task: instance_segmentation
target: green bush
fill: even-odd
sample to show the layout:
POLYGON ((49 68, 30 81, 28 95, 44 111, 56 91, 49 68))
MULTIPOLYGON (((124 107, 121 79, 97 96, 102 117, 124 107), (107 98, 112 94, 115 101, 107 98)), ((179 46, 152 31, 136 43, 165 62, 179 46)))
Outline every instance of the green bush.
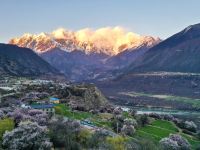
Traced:
POLYGON ((121 136, 116 136, 118 137, 107 137, 106 142, 111 146, 113 150, 124 150, 126 146, 127 139, 121 136))
POLYGON ((0 120, 0 140, 2 140, 3 135, 6 131, 10 131, 14 129, 14 121, 13 120, 9 118, 5 118, 5 119, 0 120))

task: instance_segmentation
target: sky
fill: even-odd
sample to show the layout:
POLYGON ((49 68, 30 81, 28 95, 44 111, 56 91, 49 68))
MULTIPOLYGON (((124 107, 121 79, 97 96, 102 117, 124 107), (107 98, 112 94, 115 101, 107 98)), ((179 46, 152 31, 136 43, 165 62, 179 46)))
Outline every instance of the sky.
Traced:
POLYGON ((112 27, 119 26, 123 27, 129 31, 144 35, 150 35, 164 39, 192 24, 200 23, 200 0, 0 0, 0 43, 7 43, 11 38, 20 36, 25 33, 31 33, 50 32, 60 27, 76 31, 83 28, 88 28, 97 29, 103 27, 112 27))

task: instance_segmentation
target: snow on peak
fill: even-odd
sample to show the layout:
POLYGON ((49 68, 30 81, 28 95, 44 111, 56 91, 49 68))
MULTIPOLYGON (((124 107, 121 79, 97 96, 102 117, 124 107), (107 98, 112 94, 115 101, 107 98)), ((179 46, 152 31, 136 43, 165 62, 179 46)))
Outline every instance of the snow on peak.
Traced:
POLYGON ((43 32, 39 34, 31 34, 27 33, 20 37, 11 39, 9 43, 11 44, 15 44, 22 47, 26 47, 30 48, 34 50, 38 53, 41 53, 57 47, 67 51, 80 50, 84 51, 86 53, 93 53, 91 52, 99 53, 103 53, 109 55, 115 55, 127 49, 133 49, 145 44, 146 46, 151 47, 160 42, 160 39, 149 36, 142 36, 138 34, 131 32, 127 32, 124 28, 116 26, 118 27, 108 27, 100 28, 95 30, 88 28, 83 29, 76 31, 72 31, 61 28, 57 29, 50 33, 45 33, 43 32))

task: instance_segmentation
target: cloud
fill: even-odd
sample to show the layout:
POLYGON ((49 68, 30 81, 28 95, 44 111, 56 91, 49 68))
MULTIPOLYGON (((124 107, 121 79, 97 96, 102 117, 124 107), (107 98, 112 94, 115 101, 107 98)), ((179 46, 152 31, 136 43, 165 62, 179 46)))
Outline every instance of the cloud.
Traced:
MULTIPOLYGON (((133 44, 138 44, 142 41, 141 40, 143 37, 139 35, 132 32, 128 32, 123 28, 118 26, 116 27, 108 27, 100 28, 95 30, 88 28, 87 28, 72 32, 73 31, 66 30, 62 28, 56 30, 52 32, 52 36, 55 38, 59 38, 63 39, 68 38, 73 36, 78 42, 82 44, 84 43, 91 44, 95 47, 99 49, 111 49, 117 52, 118 54, 119 48, 120 46, 125 45, 128 47, 133 44)), ((93 47, 88 46, 87 48, 89 49, 93 47)))

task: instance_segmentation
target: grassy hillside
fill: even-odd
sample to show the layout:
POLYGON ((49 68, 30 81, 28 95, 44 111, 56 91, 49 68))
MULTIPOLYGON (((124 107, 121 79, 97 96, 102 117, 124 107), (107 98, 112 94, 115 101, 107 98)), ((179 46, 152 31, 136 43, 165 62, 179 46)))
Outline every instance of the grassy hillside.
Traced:
POLYGON ((135 138, 142 138, 151 140, 156 143, 157 143, 163 138, 167 137, 171 134, 180 134, 187 139, 190 144, 191 144, 192 148, 192 149, 196 149, 200 142, 199 140, 192 136, 187 135, 181 132, 183 131, 177 127, 176 126, 176 125, 171 122, 162 120, 157 120, 153 122, 152 121, 151 125, 148 125, 144 127, 140 128, 136 131, 135 138))

